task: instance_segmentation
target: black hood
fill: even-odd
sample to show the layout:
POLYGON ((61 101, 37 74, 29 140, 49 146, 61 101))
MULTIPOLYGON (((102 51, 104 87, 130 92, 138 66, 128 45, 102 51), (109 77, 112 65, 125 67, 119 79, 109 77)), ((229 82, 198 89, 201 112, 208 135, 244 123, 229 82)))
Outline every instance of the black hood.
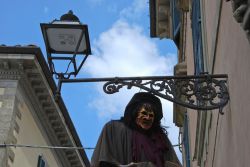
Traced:
POLYGON ((153 122, 159 122, 162 118, 163 117, 162 106, 160 99, 154 95, 150 93, 144 92, 140 92, 135 94, 127 105, 125 109, 124 116, 124 118, 127 123, 131 121, 132 121, 135 116, 136 113, 135 108, 137 108, 137 106, 143 103, 149 103, 155 107, 156 108, 155 115, 155 121, 153 122))

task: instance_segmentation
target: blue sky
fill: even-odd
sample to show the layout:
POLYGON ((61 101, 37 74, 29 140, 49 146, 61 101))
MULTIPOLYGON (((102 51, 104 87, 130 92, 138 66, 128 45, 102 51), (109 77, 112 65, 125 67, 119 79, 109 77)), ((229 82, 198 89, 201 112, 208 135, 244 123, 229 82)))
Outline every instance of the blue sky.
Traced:
MULTIPOLYGON (((2 0, 0 8, 0 18, 1 22, 0 33, 0 44, 4 44, 8 46, 33 44, 39 46, 46 57, 46 55, 44 43, 40 27, 40 23, 48 23, 55 19, 59 19, 61 15, 73 10, 74 14, 78 16, 81 22, 88 25, 89 31, 92 54, 87 61, 80 73, 78 77, 102 77, 125 76, 173 75, 173 68, 177 61, 177 51, 173 41, 166 39, 154 39, 150 38, 149 21, 149 5, 148 0, 67 0, 2 0)), ((64 84, 62 88, 62 95, 76 129, 84 147, 94 147, 103 125, 108 121, 112 119, 119 119, 123 114, 124 108, 134 93, 140 91, 137 89, 130 90, 124 89, 117 93, 112 95, 108 95, 103 92, 101 83, 76 83, 74 84, 64 84)), ((164 111, 164 118, 162 123, 169 127, 169 137, 173 144, 178 144, 178 130, 173 124, 172 103, 162 99, 164 111)), ((91 158, 92 150, 86 150, 87 155, 91 158)), ((177 156, 181 157, 179 151, 177 156)))

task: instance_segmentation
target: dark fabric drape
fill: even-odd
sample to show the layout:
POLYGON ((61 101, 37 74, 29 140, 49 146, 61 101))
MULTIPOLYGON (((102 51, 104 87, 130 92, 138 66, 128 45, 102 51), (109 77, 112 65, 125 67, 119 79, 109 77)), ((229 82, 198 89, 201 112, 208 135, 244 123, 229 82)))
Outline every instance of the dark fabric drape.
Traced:
POLYGON ((138 132, 134 132, 129 128, 121 121, 110 121, 105 125, 99 138, 91 160, 92 167, 105 167, 105 165, 113 164, 110 167, 117 165, 125 165, 135 161, 139 162, 143 162, 141 166, 154 167, 165 164, 165 161, 170 161, 180 165, 179 161, 169 140, 165 134, 155 133, 151 138, 147 138, 142 134, 138 132), (155 153, 144 153, 152 150, 155 153), (133 149, 137 149, 137 155, 133 149), (146 147, 146 148, 142 149, 141 146, 146 147), (134 136, 134 141, 133 139, 133 135, 136 135, 137 137, 134 136), (133 156, 137 156, 137 160, 133 156), (142 142, 144 144, 138 144, 142 142))

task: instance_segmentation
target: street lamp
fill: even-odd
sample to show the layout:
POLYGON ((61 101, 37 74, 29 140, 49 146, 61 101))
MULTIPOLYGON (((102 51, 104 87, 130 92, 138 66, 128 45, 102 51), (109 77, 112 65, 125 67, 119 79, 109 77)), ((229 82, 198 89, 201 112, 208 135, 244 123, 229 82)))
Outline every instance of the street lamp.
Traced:
POLYGON ((71 10, 68 13, 61 16, 60 20, 55 20, 48 24, 41 24, 41 27, 46 47, 47 55, 48 62, 51 73, 56 75, 57 79, 68 78, 72 75, 76 76, 89 55, 91 54, 91 50, 90 46, 88 29, 87 25, 81 24, 77 16, 75 16, 71 10), (63 72, 57 72, 55 66, 54 62, 58 60, 66 62, 68 63, 67 69, 63 72), (78 66, 76 61, 80 59, 76 56, 83 56, 78 66), (57 54, 64 55, 59 57, 57 54), (69 70, 72 65, 72 71, 69 70))
POLYGON ((88 31, 87 25, 81 24, 77 16, 74 15, 72 11, 70 11, 59 19, 61 20, 56 20, 49 24, 41 24, 42 31, 46 47, 48 62, 51 74, 55 76, 58 81, 57 89, 55 95, 56 97, 60 95, 61 88, 63 83, 86 82, 105 82, 103 89, 105 93, 112 94, 118 92, 122 88, 126 86, 129 90, 132 87, 137 87, 151 93, 180 105, 197 110, 210 110, 219 108, 220 113, 222 113, 222 108, 228 103, 229 95, 227 85, 227 80, 228 76, 225 74, 210 75, 206 73, 200 75, 184 76, 153 76, 131 77, 94 78, 72 78, 72 75, 77 76, 87 58, 91 53, 88 31), (55 66, 56 59, 67 63, 67 68, 63 71, 58 72, 55 66), (82 54, 84 58, 79 62, 77 56, 82 54), (52 56, 53 53, 57 56, 52 56))

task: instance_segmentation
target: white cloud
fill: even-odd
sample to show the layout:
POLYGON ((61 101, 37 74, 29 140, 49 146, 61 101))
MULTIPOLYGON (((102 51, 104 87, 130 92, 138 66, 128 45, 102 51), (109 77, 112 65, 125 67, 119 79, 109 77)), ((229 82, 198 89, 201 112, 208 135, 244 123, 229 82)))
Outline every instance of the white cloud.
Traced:
MULTIPOLYGON (((143 35, 141 27, 134 25, 130 25, 126 22, 122 21, 117 21, 109 30, 101 34, 99 38, 94 42, 93 50, 94 54, 89 57, 85 65, 85 72, 89 73, 93 77, 112 77, 117 76, 121 77, 132 76, 143 76, 166 75, 172 75, 173 65, 176 61, 174 54, 169 54, 164 56, 159 54, 156 44, 152 42, 149 37, 143 35)), ((105 95, 101 89, 100 94, 98 98, 92 102, 91 102, 90 106, 95 108, 101 118, 106 117, 110 118, 114 116, 122 115, 126 104, 132 96, 132 94, 138 90, 127 91, 125 87, 120 93, 112 95, 105 95)), ((99 84, 98 89, 102 88, 99 84)))
POLYGON ((169 54, 165 56, 159 55, 156 44, 154 43, 147 37, 142 34, 142 30, 139 26, 130 25, 126 22, 122 21, 118 21, 113 25, 111 29, 101 34, 99 38, 94 43, 94 55, 91 55, 86 63, 87 71, 91 74, 95 76, 112 76, 116 75, 123 76, 158 75, 164 75, 172 73, 173 65, 174 64, 170 64, 176 61, 173 54, 169 54))
MULTIPOLYGON (((163 99, 161 99, 163 110, 163 118, 161 124, 169 128, 167 128, 168 134, 168 136, 173 145, 179 144, 178 141, 179 133, 179 129, 175 125, 173 122, 173 103, 169 101, 167 101, 163 99)), ((178 157, 181 162, 182 156, 182 155, 178 148, 179 147, 175 147, 175 150, 178 157)))
POLYGON ((132 17, 132 19, 139 18, 143 13, 144 15, 147 10, 148 12, 148 0, 134 0, 131 6, 128 7, 123 9, 122 11, 121 9, 120 16, 123 17, 131 19, 132 17))

